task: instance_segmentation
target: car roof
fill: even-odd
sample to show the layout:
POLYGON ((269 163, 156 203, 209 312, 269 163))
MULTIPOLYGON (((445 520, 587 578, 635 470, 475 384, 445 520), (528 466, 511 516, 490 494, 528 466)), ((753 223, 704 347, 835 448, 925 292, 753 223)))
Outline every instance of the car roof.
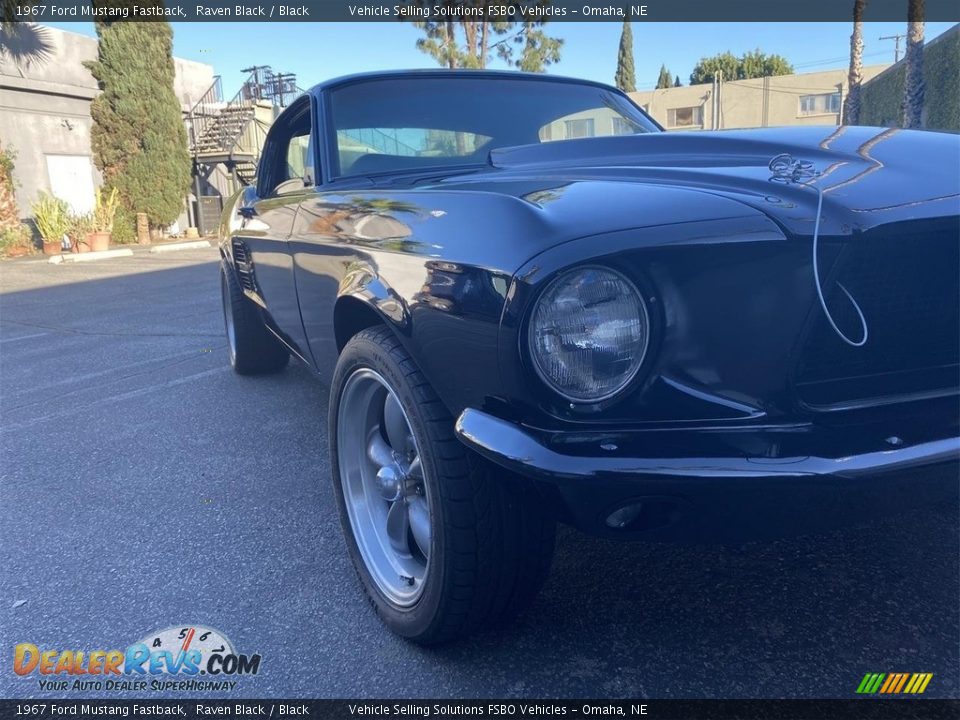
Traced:
POLYGON ((595 81, 564 76, 505 70, 464 69, 426 68, 428 69, 414 69, 379 71, 351 74, 330 79, 312 86, 307 92, 312 94, 343 85, 376 80, 423 78, 457 78, 467 80, 476 80, 480 79, 495 80, 499 79, 544 81, 585 85, 590 85, 617 92, 621 92, 610 85, 595 81))

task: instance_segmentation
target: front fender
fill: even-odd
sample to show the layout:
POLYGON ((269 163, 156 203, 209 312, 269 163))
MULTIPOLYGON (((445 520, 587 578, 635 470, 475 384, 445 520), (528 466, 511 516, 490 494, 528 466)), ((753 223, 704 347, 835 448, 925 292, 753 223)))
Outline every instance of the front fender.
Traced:
POLYGON ((767 415, 785 412, 791 402, 786 368, 812 300, 808 245, 788 239, 776 224, 761 213, 727 200, 722 201, 740 209, 738 217, 673 223, 588 237, 560 244, 531 258, 513 277, 498 337, 504 406, 512 408, 513 419, 549 427, 572 423, 650 424, 680 422, 755 421, 767 415), (527 346, 527 318, 542 289, 558 272, 585 263, 608 264, 632 278, 646 299, 651 320, 651 337, 645 362, 635 384, 619 397, 598 405, 572 405, 550 391, 531 368, 527 346))

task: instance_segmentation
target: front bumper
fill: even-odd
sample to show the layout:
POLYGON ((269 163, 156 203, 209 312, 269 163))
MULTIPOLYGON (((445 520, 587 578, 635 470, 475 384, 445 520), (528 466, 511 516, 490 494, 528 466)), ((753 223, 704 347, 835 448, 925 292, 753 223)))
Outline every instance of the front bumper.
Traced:
POLYGON ((908 423, 911 432, 901 435, 891 430, 906 423, 863 422, 846 426, 820 427, 808 424, 737 427, 695 427, 619 432, 575 431, 551 432, 524 427, 475 409, 466 409, 455 424, 458 437, 478 454, 514 473, 534 479, 558 502, 566 520, 587 531, 607 535, 671 539, 736 541, 834 528, 895 510, 937 505, 957 508, 960 437, 956 420, 919 429, 924 424, 908 423))

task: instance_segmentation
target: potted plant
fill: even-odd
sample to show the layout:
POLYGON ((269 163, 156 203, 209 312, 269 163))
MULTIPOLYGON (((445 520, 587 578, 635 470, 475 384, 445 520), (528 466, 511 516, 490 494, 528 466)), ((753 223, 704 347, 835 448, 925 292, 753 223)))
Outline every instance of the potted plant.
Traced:
POLYGON ((102 188, 97 188, 95 196, 95 207, 93 213, 93 225, 91 235, 91 249, 95 251, 103 251, 109 248, 115 215, 117 211, 119 200, 117 189, 113 188, 109 193, 104 193, 102 188))
POLYGON ((67 203, 63 200, 47 193, 41 193, 37 201, 32 205, 32 209, 37 228, 43 242, 43 251, 45 255, 57 255, 61 253, 63 236, 67 233, 70 224, 69 209, 67 203))
POLYGON ((89 252, 92 248, 92 241, 91 237, 94 226, 93 213, 84 213, 82 214, 71 214, 69 217, 69 225, 67 233, 71 243, 72 252, 78 253, 89 252))
POLYGON ((31 254, 35 249, 29 227, 23 223, 12 227, 8 226, 0 229, 0 257, 19 257, 25 255, 31 254))

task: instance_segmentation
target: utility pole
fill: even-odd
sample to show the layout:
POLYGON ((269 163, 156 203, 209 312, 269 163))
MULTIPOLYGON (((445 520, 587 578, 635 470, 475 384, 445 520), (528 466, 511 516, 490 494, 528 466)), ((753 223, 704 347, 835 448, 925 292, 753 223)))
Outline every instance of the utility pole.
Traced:
POLYGON ((275 96, 279 98, 279 103, 280 107, 286 107, 286 95, 296 95, 296 75, 292 73, 276 73, 272 78, 274 87, 272 91, 275 96))
POLYGON ((723 73, 722 69, 717 71, 718 79, 718 83, 717 102, 718 108, 717 129, 723 129, 723 73))
POLYGON ((881 36, 879 40, 895 40, 895 63, 900 61, 900 54, 901 40, 907 36, 904 34, 897 34, 895 35, 885 36, 881 36))
POLYGON ((263 99, 263 91, 265 83, 265 77, 272 71, 269 65, 260 66, 256 65, 250 67, 241 69, 241 73, 247 73, 252 75, 252 84, 248 78, 250 99, 259 100, 263 99))
POLYGON ((839 126, 843 124, 844 90, 844 86, 842 82, 837 83, 837 87, 839 98, 839 105, 837 125, 839 126))

